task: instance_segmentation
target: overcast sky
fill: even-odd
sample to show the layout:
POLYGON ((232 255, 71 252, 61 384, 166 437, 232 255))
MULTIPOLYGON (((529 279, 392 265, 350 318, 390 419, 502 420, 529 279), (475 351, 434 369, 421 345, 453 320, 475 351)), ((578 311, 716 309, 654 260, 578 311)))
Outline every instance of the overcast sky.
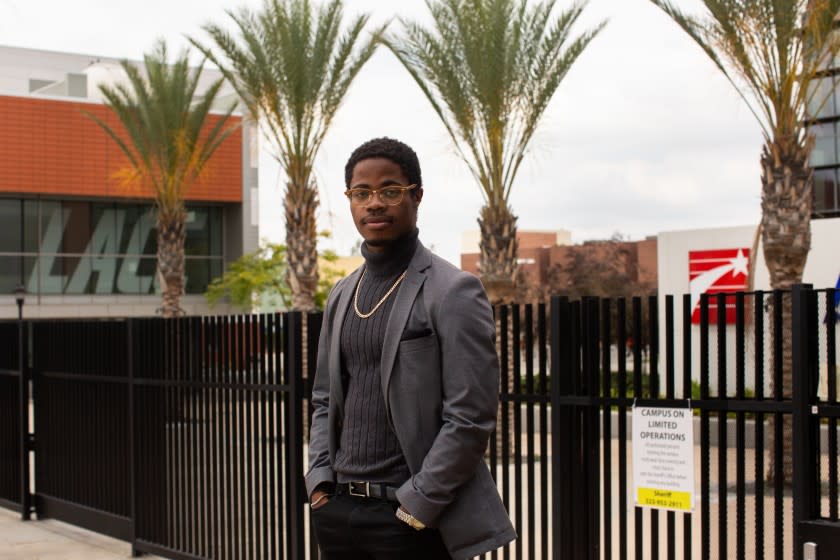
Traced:
MULTIPOLYGON (((575 241, 608 237, 617 232, 636 240, 663 231, 757 223, 760 215, 759 153, 762 141, 759 127, 737 94, 690 39, 647 0, 591 0, 578 30, 608 18, 607 28, 591 44, 562 83, 534 139, 510 200, 521 229, 570 229, 575 241)), ((411 144, 420 156, 426 192, 420 212, 421 239, 447 259, 459 263, 461 232, 474 229, 482 198, 464 164, 454 157, 451 142, 422 94, 390 53, 381 49, 358 76, 326 139, 315 167, 322 201, 318 228, 332 230, 333 238, 326 244, 346 255, 358 239, 343 195, 343 166, 351 150, 372 136, 391 136, 411 144)), ((244 5, 258 7, 262 1, 184 0, 0 0, 0 45, 139 59, 160 36, 176 48, 186 45, 185 34, 202 38, 201 25, 210 21, 228 24, 224 9, 244 5)), ((283 238, 281 198, 283 178, 266 152, 261 157, 261 236, 277 241, 283 238)), ((345 0, 347 13, 370 12, 376 22, 399 16, 423 20, 428 18, 423 0, 345 0)), ((696 0, 683 0, 686 8, 697 7, 696 0)), ((558 0, 558 6, 569 6, 568 0, 558 0)))

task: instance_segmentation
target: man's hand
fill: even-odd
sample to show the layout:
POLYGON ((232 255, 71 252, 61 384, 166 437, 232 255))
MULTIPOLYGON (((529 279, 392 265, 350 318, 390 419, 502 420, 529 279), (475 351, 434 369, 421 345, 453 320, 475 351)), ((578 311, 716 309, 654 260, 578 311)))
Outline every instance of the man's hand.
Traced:
POLYGON ((316 510, 322 507, 328 503, 329 499, 329 494, 322 490, 315 490, 310 498, 310 506, 312 510, 316 510))

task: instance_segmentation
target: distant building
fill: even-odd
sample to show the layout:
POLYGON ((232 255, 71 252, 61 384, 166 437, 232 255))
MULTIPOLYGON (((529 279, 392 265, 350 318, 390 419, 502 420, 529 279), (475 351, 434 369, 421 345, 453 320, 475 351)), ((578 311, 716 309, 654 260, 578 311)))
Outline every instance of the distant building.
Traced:
MULTIPOLYGON (((517 237, 519 243, 518 252, 518 265, 531 281, 542 282, 546 281, 549 264, 549 255, 552 248, 571 244, 571 232, 566 230, 546 231, 538 231, 518 230, 517 237)), ((478 275, 480 233, 476 231, 469 231, 462 234, 461 259, 461 269, 478 275)))
MULTIPOLYGON (((127 164, 119 148, 86 113, 117 125, 114 115, 103 103, 97 85, 118 83, 126 79, 117 59, 7 47, 0 47, 0 184, 0 317, 14 317, 17 312, 12 293, 21 283, 26 290, 25 317, 61 317, 153 315, 160 304, 156 274, 156 238, 153 205, 149 193, 122 187, 114 175, 127 164)), ((209 312, 202 295, 212 278, 221 274, 227 263, 258 247, 258 159, 255 129, 236 114, 232 122, 244 125, 218 148, 200 181, 187 193, 186 292, 181 304, 189 314, 209 312)), ((218 71, 203 71, 198 93, 221 75, 218 71)), ((217 108, 228 107, 234 98, 229 88, 217 108)), ((227 312, 227 307, 220 304, 213 312, 227 312)))
MULTIPOLYGON (((621 254, 622 263, 610 263, 623 269, 634 282, 648 285, 655 289, 657 278, 657 241, 655 237, 649 237, 640 241, 609 240, 599 241, 588 241, 578 245, 572 245, 571 232, 565 230, 549 231, 526 231, 520 230, 517 234, 519 245, 518 260, 520 271, 531 285, 542 286, 547 284, 552 273, 556 275, 559 269, 567 268, 574 254, 583 251, 586 258, 597 259, 614 259, 615 254, 621 254)), ((462 239, 461 269, 478 275, 479 250, 478 246, 479 232, 466 232, 462 239)), ((559 284, 564 284, 561 277, 559 284)))

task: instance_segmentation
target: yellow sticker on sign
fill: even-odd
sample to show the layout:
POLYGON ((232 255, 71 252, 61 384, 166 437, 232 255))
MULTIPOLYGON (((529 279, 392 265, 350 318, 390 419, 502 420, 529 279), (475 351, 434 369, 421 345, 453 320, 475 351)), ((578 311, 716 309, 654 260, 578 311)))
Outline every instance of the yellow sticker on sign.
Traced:
POLYGON ((637 488, 637 505, 642 506, 646 506, 683 511, 691 511, 691 494, 687 492, 648 488, 637 488))

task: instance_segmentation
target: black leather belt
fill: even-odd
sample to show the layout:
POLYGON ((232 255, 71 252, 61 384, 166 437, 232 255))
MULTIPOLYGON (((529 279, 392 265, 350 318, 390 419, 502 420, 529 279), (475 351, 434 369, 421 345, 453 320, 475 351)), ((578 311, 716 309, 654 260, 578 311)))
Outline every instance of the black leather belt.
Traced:
POLYGON ((360 482, 355 481, 347 483, 340 483, 336 485, 336 490, 338 494, 347 494, 352 496, 374 498, 398 502, 396 494, 397 489, 384 484, 365 482, 360 482))

